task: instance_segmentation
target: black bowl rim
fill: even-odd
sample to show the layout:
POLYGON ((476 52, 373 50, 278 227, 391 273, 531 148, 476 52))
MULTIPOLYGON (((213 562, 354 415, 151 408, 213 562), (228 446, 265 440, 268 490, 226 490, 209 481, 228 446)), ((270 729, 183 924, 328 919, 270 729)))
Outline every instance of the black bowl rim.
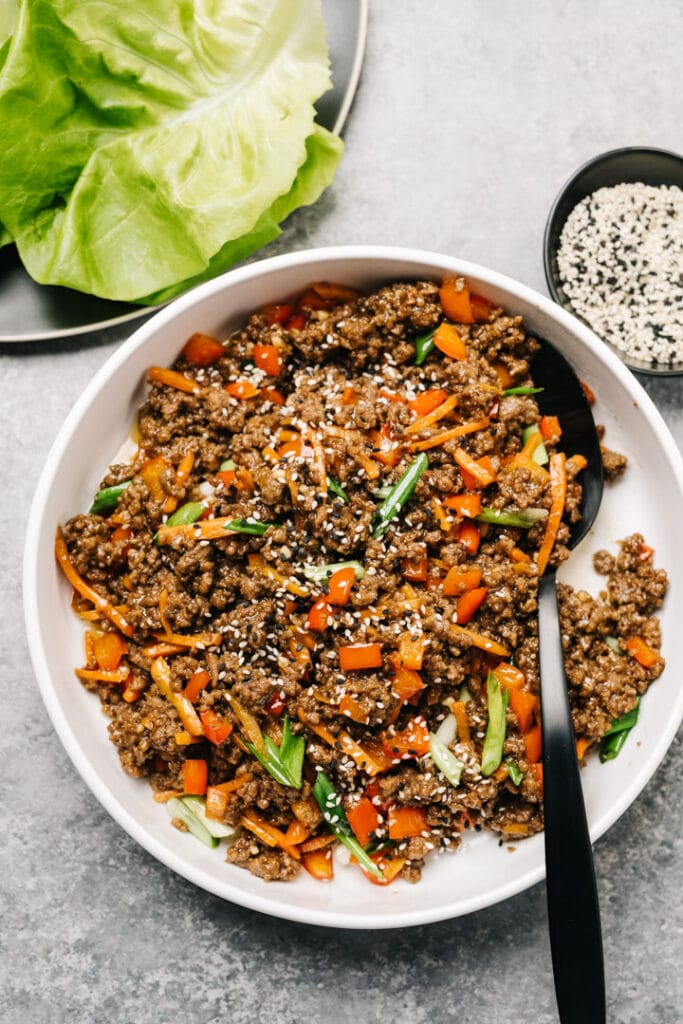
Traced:
MULTIPOLYGON (((576 314, 569 302, 564 301, 557 288, 552 270, 552 259, 555 253, 551 248, 551 230, 559 207, 567 192, 582 175, 593 167, 611 158, 633 154, 650 154, 669 157, 683 164, 683 155, 670 150, 654 147, 629 146, 616 148, 597 155, 584 162, 563 184, 552 203, 545 225, 543 240, 543 263, 546 282, 551 298, 559 305, 593 330, 589 324, 576 314)), ((630 360, 614 346, 600 337, 601 342, 606 345, 633 371, 650 376, 677 376, 683 374, 683 362, 677 364, 673 367, 658 368, 637 360, 630 360)))

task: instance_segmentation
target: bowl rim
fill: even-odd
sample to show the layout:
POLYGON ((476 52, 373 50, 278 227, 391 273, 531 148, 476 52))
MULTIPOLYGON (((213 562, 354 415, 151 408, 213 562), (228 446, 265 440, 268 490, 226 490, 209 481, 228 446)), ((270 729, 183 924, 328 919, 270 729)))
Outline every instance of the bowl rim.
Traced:
MULTIPOLYGON (((555 196, 546 219, 543 236, 543 267, 547 288, 554 302, 595 334, 589 324, 576 313, 572 311, 571 304, 563 298, 556 283, 552 262, 557 250, 552 246, 551 235, 554 231, 559 208, 567 193, 577 181, 589 170, 605 161, 617 157, 626 157, 637 154, 661 156, 673 159, 683 166, 683 155, 663 148, 644 146, 627 146, 613 149, 599 154, 582 163, 565 181, 555 196)), ((668 367, 659 369, 639 360, 628 358, 609 342, 596 335, 604 346, 610 349, 627 367, 640 374, 656 377, 678 376, 683 374, 683 362, 676 364, 676 368, 668 367)))
MULTIPOLYGON (((277 256, 230 271, 181 296, 139 327, 102 365, 74 403, 51 448, 38 481, 27 524, 23 566, 23 604, 30 657, 45 707, 63 746, 83 781, 116 822, 146 851, 182 877, 206 891, 241 906, 282 919, 329 927, 359 929, 383 929, 421 925, 454 918, 486 907, 521 892, 545 877, 543 863, 481 895, 458 901, 457 910, 447 904, 429 909, 415 909, 381 916, 374 913, 355 914, 272 903, 264 888, 263 895, 244 891, 229 881, 217 883, 189 858, 169 850, 139 822, 132 812, 111 793, 103 775, 90 763, 61 708, 52 680, 48 654, 41 635, 38 595, 40 582, 37 539, 48 523, 52 525, 47 498, 65 454, 79 428, 81 418, 113 373, 154 334, 181 313, 239 282, 268 275, 281 269, 334 261, 341 264, 376 260, 397 265, 388 275, 400 276, 400 264, 423 266, 426 275, 435 276, 451 272, 481 280, 492 287, 506 290, 563 326, 592 351, 644 411, 657 430, 661 444, 683 500, 683 458, 665 422, 644 389, 623 364, 587 327, 541 293, 500 273, 474 263, 432 251, 392 246, 353 245, 315 248, 277 256)), ((608 810, 590 827, 591 839, 594 843, 624 812, 637 797, 661 763, 683 717, 683 687, 645 763, 608 810)))

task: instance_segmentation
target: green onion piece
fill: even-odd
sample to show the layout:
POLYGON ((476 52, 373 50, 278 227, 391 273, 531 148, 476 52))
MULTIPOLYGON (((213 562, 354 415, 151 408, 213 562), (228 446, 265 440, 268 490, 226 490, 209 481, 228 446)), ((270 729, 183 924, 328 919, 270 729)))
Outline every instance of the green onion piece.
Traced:
MULTIPOLYGON (((545 445, 542 440, 535 449, 532 455, 532 460, 539 465, 544 466, 549 462, 549 457, 545 445)), ((531 435, 536 433, 540 433, 540 429, 537 423, 525 428, 522 435, 522 441, 525 445, 531 435)))
POLYGON ((543 392, 544 388, 542 387, 537 387, 522 386, 518 387, 513 387, 505 389, 502 394, 502 397, 506 397, 516 395, 531 395, 543 392))
POLYGON ((434 338, 439 325, 425 335, 420 336, 415 339, 415 365, 419 366, 423 364, 428 354, 432 351, 435 346, 434 338))
POLYGON ((451 785, 457 787, 460 783, 464 765, 435 734, 430 732, 429 734, 430 746, 430 755, 434 763, 451 785))
POLYGON ((387 498, 390 493, 392 489, 392 485, 388 483, 378 488, 373 492, 373 496, 377 499, 383 500, 387 498))
POLYGON ((233 460, 230 458, 221 463, 219 468, 219 472, 223 472, 237 469, 236 468, 236 465, 233 460))
POLYGON ((199 796, 191 795, 187 795, 180 798, 181 800, 199 820, 210 834, 217 839, 228 838, 233 838, 238 834, 238 830, 224 822, 209 818, 206 814, 206 804, 205 799, 199 796))
POLYGON ((525 528, 531 528, 540 521, 547 519, 548 513, 547 509, 533 507, 525 509, 518 509, 510 507, 503 509, 483 508, 481 513, 475 517, 478 521, 496 525, 525 528))
POLYGON ((458 700, 464 704, 466 704, 473 699, 466 685, 464 684, 460 687, 459 696, 458 700))
POLYGON ((303 736, 295 735, 291 732, 289 716, 285 714, 281 743, 279 748, 269 736, 264 735, 264 752, 259 752, 251 742, 246 744, 250 751, 276 781, 285 786, 300 789, 302 785, 302 771, 305 748, 305 740, 303 736))
POLYGON ((408 467, 394 486, 387 497, 377 510, 375 518, 375 524, 372 535, 375 540, 384 536, 391 522, 410 499, 417 483, 423 473, 429 465, 427 456, 422 452, 408 467))
POLYGON ((200 502, 188 502, 176 510, 168 519, 166 523, 167 526, 184 525, 192 524, 198 520, 204 512, 207 506, 200 502))
POLYGON ((505 761, 509 777, 515 786, 519 786, 523 780, 524 774, 515 762, 509 759, 505 761))
POLYGON ((313 789, 313 794, 319 806, 325 820, 333 834, 345 845, 363 867, 381 881, 385 880, 383 873, 360 844, 353 834, 349 824, 340 798, 327 775, 321 771, 317 775, 313 789))
POLYGON ((90 514, 101 514, 113 511, 117 506, 120 497, 124 490, 132 483, 131 478, 119 484, 103 488, 98 491, 89 510, 90 514))
POLYGON ((302 567, 302 571, 304 576, 310 581, 320 585, 326 583, 334 573, 342 569, 353 567, 357 581, 362 580, 365 574, 364 568, 359 561, 351 561, 318 565, 309 564, 302 567))
POLYGON ((328 490, 335 495, 341 498, 346 503, 350 502, 348 496, 342 487, 335 479, 328 475, 327 480, 328 490))
POLYGON ((493 774, 501 763, 506 727, 505 705, 500 683, 493 672, 489 671, 487 681, 488 722, 483 745, 481 771, 482 775, 489 776, 493 774))
POLYGON ((455 717, 452 713, 449 713, 440 724, 435 733, 437 739, 443 744, 447 746, 455 740, 457 735, 457 725, 455 717))
POLYGON ((205 826, 187 805, 180 798, 174 797, 165 804, 170 818, 182 821, 193 835, 208 847, 215 848, 219 842, 218 838, 211 834, 205 826))
POLYGON ((640 698, 638 696, 636 706, 618 719, 613 720, 610 727, 604 735, 601 743, 599 756, 602 763, 615 759, 621 751, 631 730, 635 725, 638 719, 640 703, 640 698))
POLYGON ((244 519, 236 519, 226 524, 225 529, 246 535, 257 536, 263 536, 269 527, 278 525, 270 522, 250 522, 244 519))
POLYGON ((626 653, 623 648, 622 648, 618 639, 612 636, 605 637, 606 644, 610 647, 613 652, 623 657, 626 653))

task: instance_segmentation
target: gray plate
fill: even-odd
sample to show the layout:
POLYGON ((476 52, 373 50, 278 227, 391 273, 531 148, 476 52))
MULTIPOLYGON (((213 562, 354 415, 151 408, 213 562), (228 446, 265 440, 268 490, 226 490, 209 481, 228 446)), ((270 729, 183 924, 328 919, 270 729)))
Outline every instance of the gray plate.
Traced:
MULTIPOLYGON (((150 308, 105 300, 69 289, 36 284, 24 270, 13 245, 0 249, 0 342, 22 342, 70 337, 97 331, 150 315, 150 308)), ((332 89, 322 97, 317 106, 319 123, 335 133, 340 133, 348 115, 359 80, 367 33, 368 0, 323 0, 322 5, 327 28, 332 68, 332 89)))

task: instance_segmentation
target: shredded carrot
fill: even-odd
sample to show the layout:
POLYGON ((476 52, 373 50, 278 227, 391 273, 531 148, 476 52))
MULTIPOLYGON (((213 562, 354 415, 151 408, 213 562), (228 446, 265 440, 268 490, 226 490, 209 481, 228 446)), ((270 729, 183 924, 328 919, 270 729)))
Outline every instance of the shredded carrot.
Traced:
POLYGON ((58 563, 68 581, 79 594, 93 604, 99 613, 111 621, 124 635, 131 637, 134 632, 134 628, 111 602, 102 596, 83 579, 72 564, 61 528, 58 527, 55 540, 55 556, 58 563))
POLYGON ((657 661, 659 656, 658 652, 647 644, 642 637, 638 636, 628 639, 625 643, 625 647, 629 654, 641 665, 646 668, 652 667, 657 661))
POLYGON ((261 574, 274 580, 288 591, 299 597, 305 597, 309 596, 310 591, 292 577, 287 577, 265 562, 262 557, 256 554, 248 554, 248 561, 249 568, 261 574))
MULTIPOLYGON (((195 457, 194 452, 190 451, 184 455, 179 464, 176 473, 176 485, 181 486, 186 482, 190 475, 194 464, 195 457)), ((176 508, 179 500, 170 494, 166 499, 163 510, 167 514, 172 513, 176 508)))
POLYGON ((383 759, 377 759, 355 742, 349 734, 343 731, 336 736, 329 731, 326 727, 312 722, 300 709, 297 713, 300 720, 309 730, 313 732, 333 749, 341 750, 352 758, 360 769, 373 776, 385 770, 388 766, 383 759))
POLYGON ((510 550, 510 557, 513 562, 520 564, 528 564, 531 560, 528 554, 516 546, 510 550))
POLYGON ((326 847, 337 841, 337 837, 333 834, 326 834, 328 835, 317 836, 307 840, 301 844, 300 849, 302 853, 309 853, 326 847))
POLYGON ((579 737, 576 741, 576 751, 578 761, 582 761, 588 749, 592 745, 592 740, 586 737, 579 737))
POLYGON ((532 457, 537 447, 542 443, 543 439, 541 432, 538 430, 531 433, 520 452, 512 459, 510 464, 515 466, 525 462, 532 457))
POLYGON ((145 656, 153 659, 157 657, 168 657, 185 651, 187 647, 175 644, 167 643, 154 643, 146 646, 142 648, 142 652, 145 656))
POLYGON ((198 394, 201 389, 197 382, 177 372, 167 368, 156 366, 152 366, 149 370, 149 375, 150 379, 169 387, 190 394, 198 394))
POLYGON ((458 400, 457 395, 450 395, 449 397, 429 413, 416 420, 406 429, 405 433, 410 434, 419 433, 437 422, 453 410, 457 404, 458 400))
POLYGON ((232 693, 226 692, 226 698, 229 702, 244 731, 249 742, 262 754, 265 749, 263 735, 256 719, 232 693))
POLYGON ((167 662, 160 656, 154 660, 151 667, 152 678, 162 694, 176 710, 185 729, 193 736, 203 736, 202 724, 193 706, 182 693, 174 691, 172 687, 172 678, 170 669, 167 662))
POLYGON ((212 646, 219 646, 223 639, 222 634, 215 632, 209 632, 194 634, 179 634, 172 632, 154 632, 152 635, 160 642, 176 645, 185 648, 197 648, 201 649, 212 646))
POLYGON ((131 670, 127 667, 112 671, 103 669, 75 669, 75 672, 78 677, 85 680, 98 681, 106 683, 120 683, 126 681, 131 670))
POLYGON ((156 536, 156 541, 159 546, 170 544, 175 537, 181 537, 185 540, 219 539, 235 535, 227 527, 229 523, 233 521, 233 516, 213 519, 201 520, 194 523, 169 526, 165 525, 160 527, 156 536))
POLYGON ((454 519, 444 509, 441 502, 437 498, 433 498, 431 503, 435 516, 439 523, 440 529, 444 532, 449 532, 454 524, 454 519))
POLYGON ((218 784, 212 787, 226 794, 228 794, 238 790, 253 779, 253 774, 250 772, 245 772, 236 776, 231 780, 227 782, 218 784))
POLYGON ((242 815, 241 822, 242 826, 252 832, 257 838, 270 847, 279 847, 296 859, 300 859, 300 854, 295 845, 288 841, 286 835, 253 810, 248 810, 242 815))
POLYGON ((166 610, 168 602, 168 591, 164 587, 159 596, 159 616, 163 631, 166 634, 170 634, 172 631, 170 626, 166 617, 166 610))
POLYGON ((374 463, 370 457, 358 452, 353 452, 352 456, 364 470, 369 479, 377 479, 380 474, 380 468, 374 463))
POLYGON ((451 440, 476 432, 489 426, 491 420, 487 417, 462 424, 423 440, 411 442, 410 447, 410 451, 424 451, 434 447, 439 446, 451 440))
POLYGON ((202 741, 202 737, 193 737, 187 731, 182 730, 175 734, 174 739, 177 745, 184 746, 203 742, 202 741))
POLYGON ((471 737, 465 704, 461 701, 453 701, 450 707, 453 714, 456 720, 458 741, 467 744, 471 743, 471 737))
POLYGON ((581 454, 577 453, 566 460, 566 465, 568 470, 571 468, 575 474, 577 474, 586 468, 588 464, 587 459, 581 454))
POLYGON ((550 455, 550 471, 551 505, 546 525, 545 535, 537 556, 537 568, 539 575, 542 575, 546 568, 554 545, 556 540, 564 511, 567 493, 567 483, 565 459, 564 453, 560 452, 550 455))
POLYGON ((560 422, 557 416, 551 415, 543 415, 539 422, 539 430, 544 440, 555 445, 561 439, 562 433, 560 422))
POLYGON ((463 448, 457 448, 453 455, 454 460, 460 468, 465 470, 481 486, 487 486, 495 481, 496 474, 471 457, 463 448))
POLYGON ((469 640, 471 645, 488 653, 496 655, 505 658, 510 656, 510 651, 497 642, 482 634, 463 626, 452 623, 449 626, 449 631, 453 631, 465 639, 469 640))

